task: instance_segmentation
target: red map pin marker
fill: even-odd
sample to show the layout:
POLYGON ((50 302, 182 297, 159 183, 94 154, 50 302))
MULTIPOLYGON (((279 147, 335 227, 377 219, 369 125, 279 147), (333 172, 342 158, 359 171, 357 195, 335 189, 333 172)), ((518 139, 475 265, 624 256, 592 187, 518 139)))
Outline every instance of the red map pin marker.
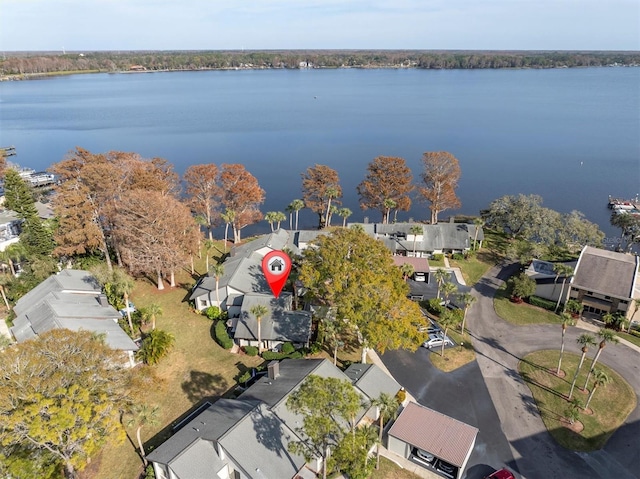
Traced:
POLYGON ((285 284, 291 269, 291 261, 288 255, 282 251, 274 250, 265 255, 262 261, 262 268, 266 279, 275 297, 278 298, 281 291, 285 284))

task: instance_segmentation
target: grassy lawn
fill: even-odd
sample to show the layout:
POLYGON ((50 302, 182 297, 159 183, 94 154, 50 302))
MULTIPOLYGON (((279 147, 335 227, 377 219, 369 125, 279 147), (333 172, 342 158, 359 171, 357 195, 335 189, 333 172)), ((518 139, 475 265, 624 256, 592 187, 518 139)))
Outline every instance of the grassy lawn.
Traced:
POLYGON ((524 303, 513 303, 507 293, 505 284, 496 293, 494 300, 494 308, 498 316, 512 324, 518 325, 539 324, 560 324, 561 320, 560 316, 554 313, 541 308, 524 303))
POLYGON ((428 261, 430 269, 431 268, 444 268, 445 266, 444 259, 440 260, 430 259, 428 261))
POLYGON ((629 334, 625 332, 619 332, 617 333, 616 333, 619 337, 628 341, 635 345, 640 347, 640 337, 629 334))
MULTIPOLYGON (((206 317, 192 312, 185 301, 190 286, 195 281, 185 272, 177 278, 179 286, 159 291, 150 282, 142 280, 138 281, 131 298, 139 309, 153 302, 162 306, 163 314, 157 318, 157 328, 172 333, 176 338, 175 346, 171 353, 155 367, 137 367, 135 372, 146 379, 149 384, 144 402, 151 406, 159 406, 159 423, 157 427, 145 426, 142 430, 142 437, 148 452, 169 436, 170 426, 182 417, 196 405, 207 399, 216 399, 234 387, 238 375, 248 367, 256 366, 262 362, 260 358, 232 354, 218 346, 212 338, 211 323, 206 317)), ((119 444, 109 444, 83 473, 83 478, 108 479, 134 479, 142 469, 142 463, 130 441, 119 444)), ((126 430, 135 443, 135 426, 126 430)))
POLYGON ((450 260, 449 262, 451 267, 455 267, 460 268, 465 281, 468 286, 472 286, 479 281, 482 276, 495 264, 486 260, 490 260, 490 255, 485 253, 479 252, 479 253, 464 260, 450 260))
POLYGON ((379 470, 375 470, 370 477, 370 479, 418 479, 419 476, 405 469, 400 468, 394 463, 384 457, 380 457, 380 466, 379 470))
POLYGON ((445 372, 450 372, 475 360, 475 351, 472 344, 471 337, 465 332, 464 339, 459 331, 447 330, 447 336, 454 340, 457 346, 444 349, 444 356, 441 356, 441 348, 433 348, 430 355, 430 360, 435 367, 445 372))
MULTIPOLYGON (((567 427, 568 422, 565 418, 569 405, 567 398, 580 355, 568 353, 563 354, 562 370, 565 374, 564 378, 556 377, 555 372, 560 351, 538 351, 523 358, 519 365, 519 372, 530 389, 535 402, 529 406, 538 410, 547 429, 558 443, 568 449, 578 451, 592 451, 602 448, 610 437, 625 420, 636 405, 636 396, 632 388, 621 376, 611 369, 599 363, 596 368, 605 371, 611 379, 609 383, 598 388, 595 392, 587 412, 581 410, 578 420, 585 426, 581 432, 575 432, 567 427)), ((583 392, 578 388, 584 385, 590 362, 588 356, 577 381, 573 396, 579 398, 583 405, 587 402, 588 392, 583 392)))

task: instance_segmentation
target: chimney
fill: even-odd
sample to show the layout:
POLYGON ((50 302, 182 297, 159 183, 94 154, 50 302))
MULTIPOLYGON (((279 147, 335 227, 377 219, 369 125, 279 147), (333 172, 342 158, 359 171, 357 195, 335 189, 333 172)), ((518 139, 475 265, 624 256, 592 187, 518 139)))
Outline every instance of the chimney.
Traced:
POLYGON ((278 376, 279 378, 279 361, 275 360, 274 360, 269 363, 267 367, 268 369, 268 378, 272 380, 275 380, 278 376))
POLYGON ((97 299, 99 304, 103 307, 105 307, 109 306, 109 304, 107 298, 105 294, 100 294, 97 299))

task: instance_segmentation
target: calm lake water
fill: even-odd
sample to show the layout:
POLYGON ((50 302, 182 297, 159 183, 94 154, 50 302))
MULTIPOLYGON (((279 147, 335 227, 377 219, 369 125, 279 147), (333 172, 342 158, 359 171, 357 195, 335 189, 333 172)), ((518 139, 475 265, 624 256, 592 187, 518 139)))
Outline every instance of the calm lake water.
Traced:
MULTIPOLYGON (((80 75, 33 81, 0 83, 0 146, 15 145, 18 155, 12 159, 22 166, 44 170, 78 145, 94 152, 116 150, 137 152, 144 157, 162 157, 173 163, 180 174, 192 163, 243 163, 267 192, 262 211, 283 210, 290 201, 301 196, 300 175, 309 165, 327 164, 339 172, 344 193, 343 204, 355 212, 349 221, 379 220, 379 213, 360 211, 355 187, 365 176, 366 166, 377 155, 404 157, 418 180, 423 151, 447 150, 459 158, 462 174, 457 191, 462 202, 461 210, 444 212, 441 218, 455 213, 476 214, 494 199, 505 194, 534 193, 543 196, 545 206, 564 212, 580 210, 612 237, 618 233, 608 225, 607 195, 630 197, 640 193, 640 68, 596 68, 592 69, 440 71, 420 70, 290 70, 228 71, 80 75)), ((411 212, 398 215, 398 219, 429 219, 427 205, 416 201, 411 212)), ((312 227, 318 222, 314 214, 301 214, 301 227, 312 227)), ((265 222, 257 228, 247 228, 245 234, 267 230, 265 222)))

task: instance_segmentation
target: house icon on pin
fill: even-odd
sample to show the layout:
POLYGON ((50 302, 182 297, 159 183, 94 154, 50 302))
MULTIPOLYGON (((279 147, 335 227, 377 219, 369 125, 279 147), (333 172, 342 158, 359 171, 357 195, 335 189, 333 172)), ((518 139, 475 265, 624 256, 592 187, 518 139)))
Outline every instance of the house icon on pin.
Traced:
POLYGON ((282 271, 284 264, 281 259, 277 258, 277 259, 270 263, 270 268, 272 272, 282 272, 282 271))

